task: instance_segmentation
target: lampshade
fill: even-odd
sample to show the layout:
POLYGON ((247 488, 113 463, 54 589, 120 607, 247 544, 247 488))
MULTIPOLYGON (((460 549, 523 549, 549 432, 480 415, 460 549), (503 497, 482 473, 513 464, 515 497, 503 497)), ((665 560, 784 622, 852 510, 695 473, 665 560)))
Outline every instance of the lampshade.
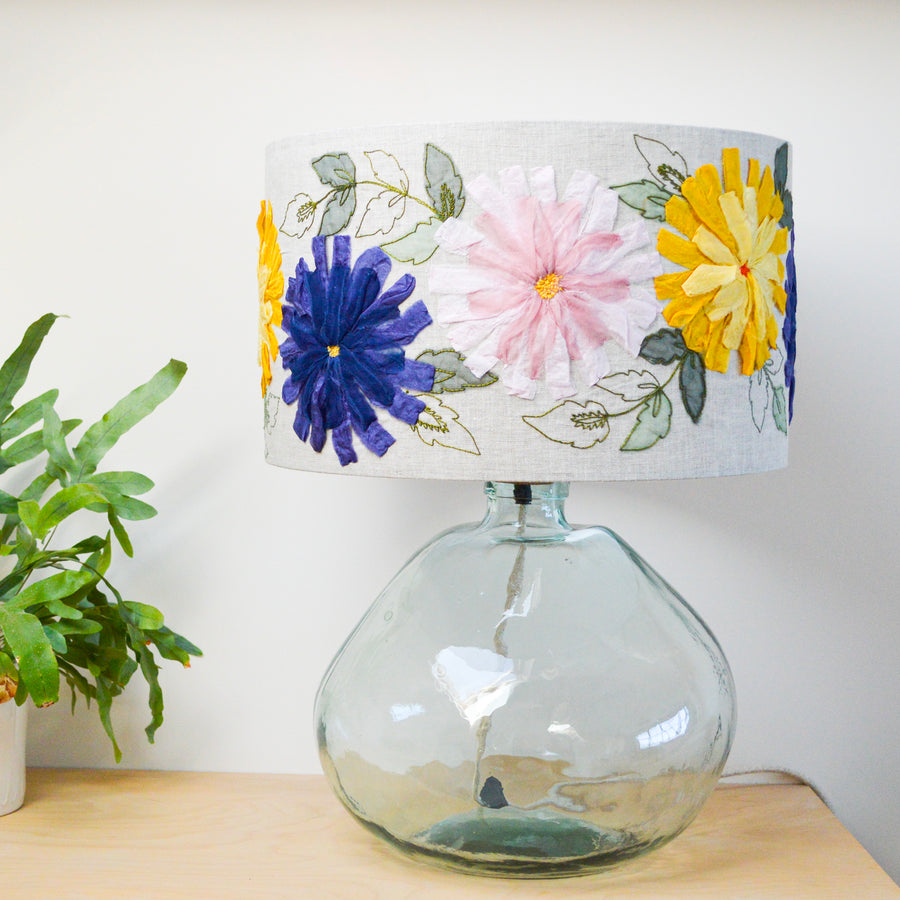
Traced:
POLYGON ((272 144, 267 151, 266 198, 260 221, 260 352, 264 367, 266 459, 279 466, 344 474, 528 482, 678 478, 737 474, 786 466, 789 405, 793 384, 792 214, 788 143, 774 137, 738 131, 648 124, 509 122, 385 126, 292 138, 272 144))
POLYGON ((714 787, 728 756, 734 732, 734 684, 723 650, 698 614, 624 541, 607 528, 571 526, 563 515, 568 481, 685 478, 763 471, 785 466, 794 380, 795 288, 788 144, 751 133, 676 126, 547 122, 392 126, 288 139, 268 148, 266 195, 259 217, 260 355, 267 461, 287 468, 382 476, 484 480, 488 511, 480 523, 447 530, 416 553, 379 596, 329 666, 316 699, 316 727, 321 763, 337 796, 362 825, 410 855, 465 872, 509 877, 555 877, 596 871, 657 848, 686 828, 714 787))

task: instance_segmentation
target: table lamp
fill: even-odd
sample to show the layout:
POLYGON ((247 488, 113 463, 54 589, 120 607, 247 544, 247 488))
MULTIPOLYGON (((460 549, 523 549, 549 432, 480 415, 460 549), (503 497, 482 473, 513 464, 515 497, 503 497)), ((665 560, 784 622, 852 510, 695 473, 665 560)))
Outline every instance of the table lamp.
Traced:
POLYGON ((426 544, 393 579, 345 642, 321 682, 315 710, 320 761, 337 796, 359 823, 397 848, 443 867, 494 876, 551 877, 594 871, 643 854, 676 836, 692 820, 717 782, 731 746, 734 727, 734 683, 721 647, 698 615, 636 552, 606 527, 572 527, 562 510, 570 481, 698 478, 762 471, 785 466, 794 379, 795 290, 788 144, 770 136, 697 127, 573 122, 504 122, 374 127, 286 139, 267 148, 266 198, 259 213, 259 343, 268 463, 323 473, 483 481, 488 507, 482 522, 451 529, 426 544))

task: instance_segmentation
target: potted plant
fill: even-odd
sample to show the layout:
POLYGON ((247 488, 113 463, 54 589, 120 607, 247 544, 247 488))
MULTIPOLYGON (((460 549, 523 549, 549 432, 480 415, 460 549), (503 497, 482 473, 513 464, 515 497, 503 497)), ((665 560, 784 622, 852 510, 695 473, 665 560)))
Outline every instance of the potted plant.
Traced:
POLYGON ((116 543, 128 558, 134 551, 123 522, 151 518, 157 511, 137 497, 154 486, 148 477, 132 471, 98 471, 99 462, 118 439, 174 391, 187 368, 175 359, 117 403, 70 446, 69 435, 82 424, 78 419, 62 419, 55 408, 59 391, 52 389, 16 407, 13 400, 26 381, 31 363, 57 316, 48 313, 29 326, 21 343, 0 368, 0 815, 20 807, 24 793, 24 704, 28 698, 39 708, 58 701, 62 678, 71 687, 73 710, 79 693, 95 705, 118 762, 121 758, 110 715, 112 702, 138 670, 149 685, 150 722, 145 731, 150 742, 163 720, 163 701, 155 653, 188 666, 191 656, 201 655, 197 647, 167 627, 159 610, 144 603, 124 600, 107 576, 116 543), (73 541, 75 524, 88 529, 73 541))

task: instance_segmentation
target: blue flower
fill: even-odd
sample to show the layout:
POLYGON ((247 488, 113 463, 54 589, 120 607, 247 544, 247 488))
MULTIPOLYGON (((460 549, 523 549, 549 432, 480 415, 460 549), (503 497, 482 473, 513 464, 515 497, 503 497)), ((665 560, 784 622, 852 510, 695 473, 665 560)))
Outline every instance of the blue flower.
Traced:
POLYGON ((782 332, 786 348, 785 381, 789 394, 788 407, 789 411, 788 420, 792 420, 795 385, 796 327, 797 288, 794 254, 794 229, 791 233, 791 246, 786 258, 786 270, 785 291, 787 296, 783 326, 782 332))
POLYGON ((397 308, 415 289, 415 278, 406 273, 389 288, 383 289, 392 264, 388 256, 379 248, 364 250, 351 269, 350 237, 334 237, 332 265, 328 266, 325 238, 318 235, 311 242, 315 267, 311 271, 301 257, 284 298, 282 329, 289 335, 280 348, 284 368, 290 370, 281 393, 286 404, 298 403, 293 427, 299 438, 321 453, 330 430, 333 446, 342 466, 357 461, 352 438, 354 431, 367 449, 381 457, 395 440, 379 423, 373 406, 387 410, 394 418, 413 426, 426 404, 403 391, 404 387, 424 392, 433 388, 434 366, 406 358, 403 350, 432 320, 423 302, 418 300, 402 313, 397 308))

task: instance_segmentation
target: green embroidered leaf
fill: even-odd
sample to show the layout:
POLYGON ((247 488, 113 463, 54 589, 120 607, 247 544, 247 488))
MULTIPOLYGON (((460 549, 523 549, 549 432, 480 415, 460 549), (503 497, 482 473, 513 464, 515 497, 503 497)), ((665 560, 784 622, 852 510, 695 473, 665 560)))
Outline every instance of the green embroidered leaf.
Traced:
POLYGON ((0 367, 0 423, 13 411, 13 399, 18 391, 24 384, 32 362, 44 339, 58 316, 49 312, 31 324, 26 331, 19 345, 0 367))
POLYGON ((356 167, 350 156, 342 152, 334 152, 322 156, 312 161, 312 165, 322 184, 338 188, 344 188, 356 185, 356 167))
POLYGON ((636 424, 620 449, 624 451, 639 451, 648 449, 667 436, 671 425, 672 405, 664 391, 659 391, 642 405, 638 414, 636 424))
POLYGON ((406 206, 406 196, 391 190, 385 190, 369 200, 355 235, 361 237, 373 236, 377 234, 389 234, 398 220, 404 215, 406 206))
POLYGON ((53 389, 27 402, 10 414, 0 427, 0 443, 19 436, 42 418, 44 406, 52 406, 58 397, 59 390, 53 389))
POLYGON ((694 351, 687 351, 679 373, 679 386, 684 407, 691 419, 695 424, 699 421, 705 404, 706 392, 705 364, 702 357, 694 351))
POLYGON ((681 358, 687 351, 682 335, 680 330, 664 328, 644 338, 639 352, 639 356, 654 364, 668 365, 681 358))
POLYGON ((0 604, 0 630, 17 663, 20 679, 37 707, 49 706, 59 699, 59 672, 53 648, 38 618, 30 613, 10 608, 10 604, 0 604))
POLYGON ((788 171, 788 163, 789 147, 785 141, 776 151, 775 156, 773 177, 776 191, 781 197, 784 209, 782 217, 779 222, 782 227, 793 228, 792 203, 792 193, 787 189, 788 171))
POLYGON ((412 429, 427 446, 439 445, 445 448, 480 456, 480 450, 472 434, 459 422, 459 414, 437 397, 430 394, 423 394, 418 396, 426 405, 412 429))
POLYGON ((313 223, 317 205, 309 195, 304 193, 298 193, 286 207, 284 220, 279 230, 286 235, 299 238, 306 234, 313 223))
POLYGON ((629 370, 624 373, 616 373, 603 377, 597 382, 597 386, 629 403, 639 402, 660 387, 658 380, 653 374, 646 370, 629 370))
POLYGON ((665 205, 673 195, 656 183, 646 179, 639 182, 628 183, 611 187, 618 193, 623 203, 641 213, 643 217, 653 220, 665 221, 665 205))
POLYGON ((375 179, 390 188, 404 194, 408 191, 409 179, 407 174, 400 165, 397 159, 391 154, 381 150, 364 152, 368 160, 375 179))
POLYGON ((749 376, 749 398, 752 418, 758 432, 762 432, 771 397, 771 388, 769 379, 766 375, 764 368, 749 376))
POLYGON ((772 408, 773 418, 778 429, 786 435, 788 432, 788 413, 784 387, 779 385, 774 388, 773 393, 772 408))
POLYGON ((648 169, 652 177, 662 186, 673 193, 679 191, 687 176, 688 167, 684 158, 681 154, 672 150, 664 143, 658 140, 635 135, 634 140, 638 151, 647 164, 648 169))
POLYGON ((576 449, 588 449, 604 441, 609 434, 608 412, 603 405, 595 401, 589 400, 584 403, 572 400, 567 400, 540 415, 522 417, 525 423, 552 441, 570 446, 576 449))
POLYGON ((427 143, 425 150, 425 167, 426 191, 439 217, 442 221, 452 217, 458 217, 462 211, 465 201, 463 182, 450 156, 433 144, 427 143))
POLYGON ((418 223, 412 231, 397 240, 381 244, 381 248, 392 257, 400 262, 406 262, 419 265, 431 258, 437 248, 435 233, 443 221, 436 217, 432 217, 426 221, 418 223))
POLYGON ((329 236, 339 233, 348 225, 356 209, 356 192, 355 187, 351 186, 340 190, 333 194, 326 205, 318 234, 322 236, 329 236))
POLYGON ((177 388, 187 369, 185 364, 177 360, 171 360, 147 382, 132 391, 86 431, 72 453, 79 467, 76 477, 85 478, 93 474, 99 461, 121 436, 150 413, 177 388))
POLYGON ((455 350, 450 349, 438 350, 427 350, 418 355, 417 360, 435 366, 435 377, 434 384, 430 393, 434 394, 459 392, 469 388, 483 387, 493 384, 498 380, 496 376, 489 372, 479 377, 474 374, 465 364, 465 358, 455 350))

